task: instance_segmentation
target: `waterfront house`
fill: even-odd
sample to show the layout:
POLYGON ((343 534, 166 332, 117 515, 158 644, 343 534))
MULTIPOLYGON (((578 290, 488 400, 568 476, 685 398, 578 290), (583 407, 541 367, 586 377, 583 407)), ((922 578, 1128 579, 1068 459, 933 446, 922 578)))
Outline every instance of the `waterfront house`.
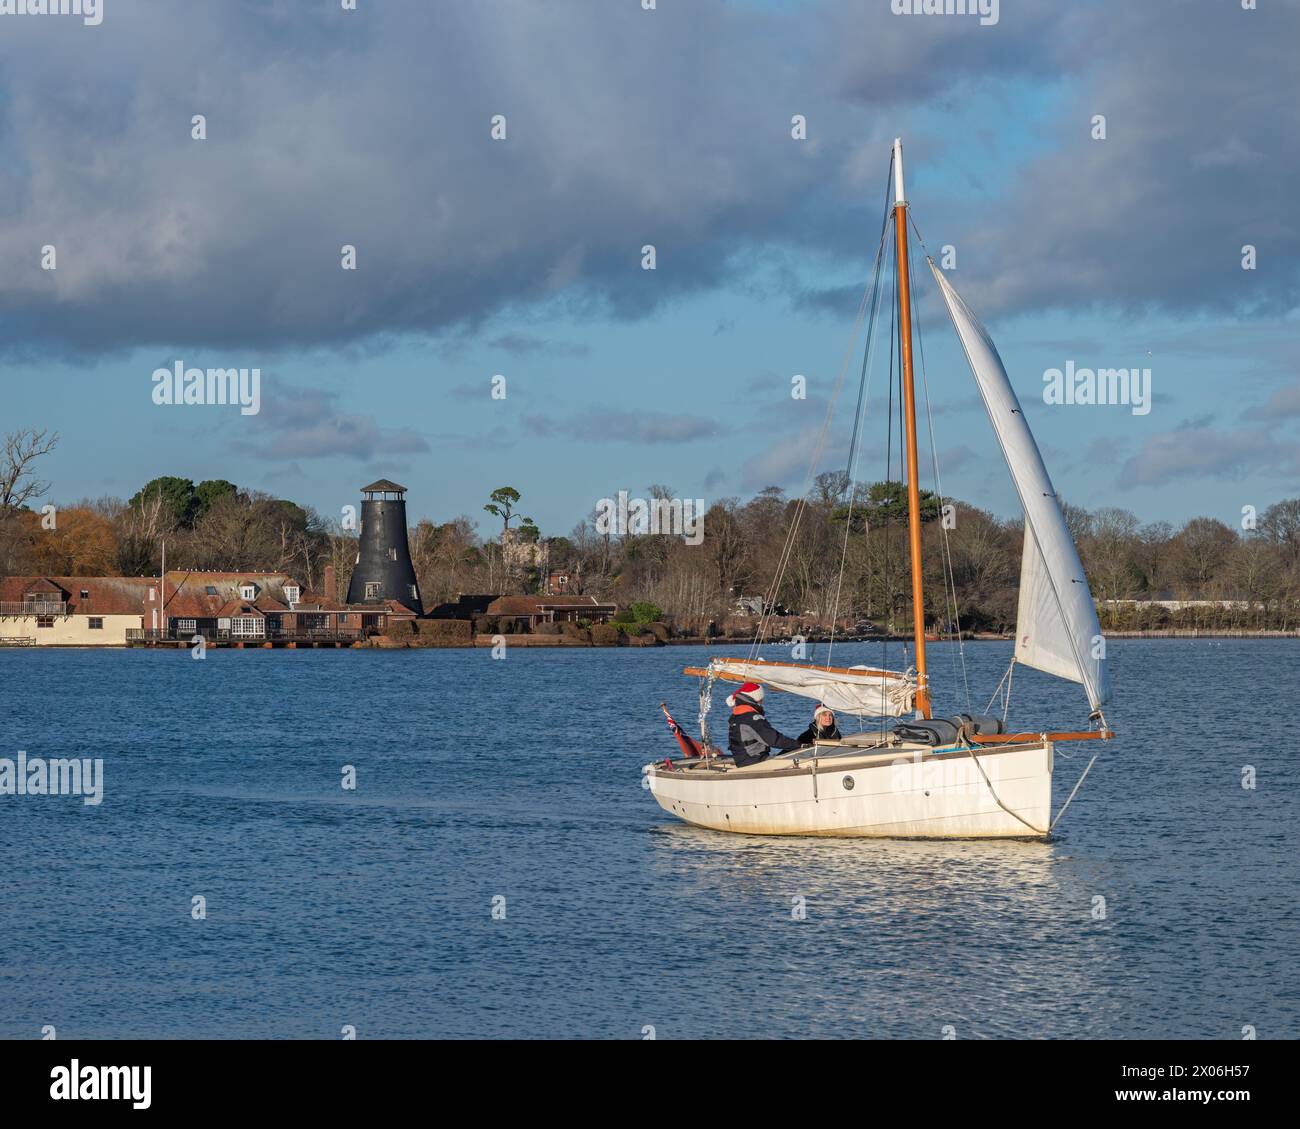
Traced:
POLYGON ((152 640, 188 640, 196 636, 229 642, 352 641, 387 632, 394 623, 415 620, 415 612, 396 599, 349 606, 323 594, 306 592, 294 578, 278 573, 169 570, 164 577, 69 577, 23 576, 0 578, 0 645, 118 646, 152 640))
POLYGON ((213 639, 249 642, 331 639, 348 640, 385 632, 394 621, 413 620, 416 613, 397 600, 373 601, 361 605, 342 603, 326 594, 306 591, 295 579, 285 574, 268 574, 194 571, 169 571, 166 577, 162 637, 185 639, 197 634, 213 639))
POLYGON ((119 646, 125 644, 128 631, 141 629, 151 601, 157 598, 158 579, 147 578, 105 577, 16 576, 0 579, 0 645, 75 646, 119 646))
POLYGON ((207 637, 262 638, 282 627, 282 618, 299 598, 302 587, 285 574, 210 572, 198 570, 170 570, 162 580, 162 612, 156 615, 151 607, 149 628, 165 638, 189 638, 198 633, 207 637))
POLYGON ((527 623, 529 630, 534 630, 541 624, 586 620, 593 624, 607 622, 617 613, 617 604, 601 603, 592 596, 499 596, 487 606, 486 614, 490 616, 507 617, 527 623))
POLYGON ((500 594, 460 594, 454 602, 445 602, 437 605, 427 611, 424 618, 437 619, 471 620, 478 616, 487 614, 487 609, 500 594))

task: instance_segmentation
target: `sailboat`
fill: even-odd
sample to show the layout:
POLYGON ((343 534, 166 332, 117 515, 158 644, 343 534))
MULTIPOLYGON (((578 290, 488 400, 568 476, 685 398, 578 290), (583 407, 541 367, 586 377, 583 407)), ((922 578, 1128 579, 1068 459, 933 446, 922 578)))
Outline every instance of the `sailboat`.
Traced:
POLYGON ((664 810, 695 826, 744 834, 922 838, 1048 838, 1098 758, 1092 756, 1062 808, 1052 816, 1052 785, 1055 745, 1064 742, 1112 739, 1103 709, 1110 696, 1104 637, 1080 559, 1054 488, 999 354, 986 329, 928 254, 927 261, 968 362, 1024 511, 1024 535, 1014 655, 1004 680, 1008 690, 1016 663, 1080 684, 1089 704, 1088 729, 1058 730, 1044 726, 1007 732, 1005 718, 963 714, 946 721, 933 718, 923 610, 921 512, 908 243, 909 206, 905 197, 901 140, 892 149, 892 216, 887 202, 880 246, 892 221, 896 253, 897 335, 905 454, 914 662, 906 671, 766 661, 757 656, 761 633, 748 658, 715 658, 705 668, 687 667, 684 673, 700 677, 700 754, 643 766, 644 783, 664 810), (709 742, 707 719, 714 686, 718 682, 758 683, 863 718, 916 718, 887 730, 884 725, 739 767, 709 742))

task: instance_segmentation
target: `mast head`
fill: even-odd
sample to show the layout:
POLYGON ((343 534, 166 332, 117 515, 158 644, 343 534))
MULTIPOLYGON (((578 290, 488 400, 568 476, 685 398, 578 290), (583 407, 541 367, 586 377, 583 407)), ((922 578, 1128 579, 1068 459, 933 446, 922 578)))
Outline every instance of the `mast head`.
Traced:
POLYGON ((895 138, 893 145, 894 182, 895 188, 895 205, 905 204, 901 138, 895 138))

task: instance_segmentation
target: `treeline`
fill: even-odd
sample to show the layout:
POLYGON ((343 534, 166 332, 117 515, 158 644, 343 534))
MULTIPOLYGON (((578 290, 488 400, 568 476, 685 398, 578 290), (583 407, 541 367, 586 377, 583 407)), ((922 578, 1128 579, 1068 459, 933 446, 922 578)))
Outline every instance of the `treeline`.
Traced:
MULTIPOLYGON (((0 459, 0 575, 158 575, 165 548, 167 568, 244 572, 281 572, 296 578, 310 590, 323 592, 328 567, 334 567, 335 590, 324 595, 343 600, 357 555, 357 535, 308 507, 221 479, 198 482, 175 476, 156 477, 127 500, 111 497, 87 498, 67 503, 38 505, 50 486, 36 478, 37 460, 55 447, 58 438, 35 430, 8 435, 0 459)), ((424 520, 409 532, 412 556, 426 606, 454 599, 463 592, 519 594, 536 589, 542 581, 538 569, 506 564, 499 541, 482 541, 469 517, 462 516, 440 525, 424 520)), ((536 543, 537 529, 524 518, 519 529, 510 529, 527 544, 536 543)))
MULTIPOLYGON (((411 552, 426 608, 466 593, 524 594, 542 591, 548 571, 568 576, 569 589, 629 608, 638 603, 656 606, 678 633, 701 634, 751 618, 747 613, 760 604, 812 626, 866 627, 898 633, 912 630, 906 493, 898 482, 851 485, 843 471, 820 475, 803 505, 772 487, 745 501, 731 497, 714 502, 703 515, 703 542, 688 545, 682 536, 621 534, 605 529, 596 510, 564 537, 546 537, 516 511, 520 492, 502 486, 484 508, 501 522, 498 538, 484 539, 469 515, 438 523, 422 519, 410 532, 411 552)), ((37 505, 49 487, 34 476, 35 462, 58 441, 41 431, 10 434, 0 455, 0 575, 157 575, 165 542, 169 568, 283 572, 320 592, 329 565, 337 578, 333 598, 343 598, 357 552, 356 536, 307 507, 222 480, 153 479, 128 499, 87 499, 47 511, 37 505)), ((1065 508, 1106 629, 1295 629, 1300 626, 1300 498, 1272 504, 1242 529, 1205 516, 1176 527, 1164 522, 1143 524, 1128 510, 1065 508)), ((927 628, 1007 632, 1014 629, 1023 525, 923 491, 921 505, 927 628)), ((649 497, 670 502, 673 490, 654 484, 649 497)))
POLYGON ((168 567, 232 571, 283 571, 314 587, 336 550, 329 528, 314 510, 221 480, 194 483, 187 479, 163 476, 147 484, 127 501, 110 497, 84 499, 43 512, 26 508, 0 515, 0 570, 7 574, 155 576, 161 566, 164 541, 168 567))
MULTIPOLYGON (((580 569, 585 591, 625 604, 641 599, 658 604, 678 627, 696 631, 709 622, 739 615, 738 598, 773 595, 776 610, 809 622, 859 624, 901 633, 912 629, 906 493, 900 483, 858 484, 851 492, 843 472, 820 475, 804 507, 772 487, 745 502, 734 498, 716 501, 705 513, 703 543, 693 548, 679 538, 603 536, 589 519, 566 538, 551 541, 553 563, 558 545, 580 569), (788 530, 798 520, 783 571, 780 564, 788 530)), ((1068 505, 1065 510, 1106 629, 1144 630, 1165 628, 1293 630, 1300 626, 1300 498, 1270 505, 1247 529, 1236 529, 1213 517, 1197 517, 1176 528, 1167 522, 1144 524, 1128 510, 1107 507, 1091 511, 1068 505), (1153 601, 1188 604, 1179 608, 1158 607, 1153 601)), ((921 502, 926 624, 933 630, 1012 632, 1015 623, 1024 524, 949 499, 946 518, 939 498, 923 491, 921 502)))

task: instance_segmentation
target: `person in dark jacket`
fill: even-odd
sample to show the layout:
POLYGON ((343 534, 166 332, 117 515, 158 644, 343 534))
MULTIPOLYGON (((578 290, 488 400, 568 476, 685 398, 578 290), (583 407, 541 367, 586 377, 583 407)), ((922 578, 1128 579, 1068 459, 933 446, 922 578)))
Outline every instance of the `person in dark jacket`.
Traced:
POLYGON ((842 739, 833 711, 828 707, 819 703, 814 711, 812 724, 797 738, 798 742, 804 746, 814 745, 817 741, 837 741, 842 739))
POLYGON ((732 708, 728 730, 728 746, 737 767, 745 767, 767 758, 772 750, 792 751, 801 747, 799 742, 785 736, 775 729, 765 718, 762 705, 763 689, 759 684, 747 682, 733 695, 728 697, 727 704, 732 708))

